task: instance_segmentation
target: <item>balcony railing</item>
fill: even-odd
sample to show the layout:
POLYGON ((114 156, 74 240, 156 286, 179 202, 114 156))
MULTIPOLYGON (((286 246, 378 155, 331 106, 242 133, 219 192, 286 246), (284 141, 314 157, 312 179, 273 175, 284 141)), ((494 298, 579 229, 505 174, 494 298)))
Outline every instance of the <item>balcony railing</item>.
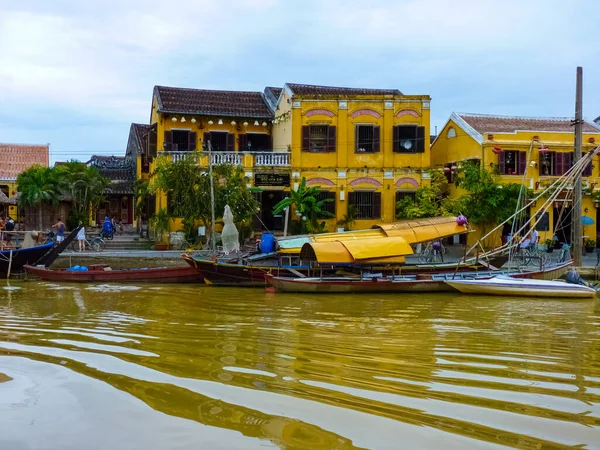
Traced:
MULTIPOLYGON (((291 164, 291 152, 243 152, 219 151, 217 152, 212 152, 212 164, 215 165, 225 164, 242 166, 246 168, 259 167, 289 167, 291 164)), ((164 151, 159 154, 171 157, 173 162, 179 161, 194 155, 198 155, 198 164, 204 167, 208 166, 208 152, 193 153, 184 151, 164 151)))

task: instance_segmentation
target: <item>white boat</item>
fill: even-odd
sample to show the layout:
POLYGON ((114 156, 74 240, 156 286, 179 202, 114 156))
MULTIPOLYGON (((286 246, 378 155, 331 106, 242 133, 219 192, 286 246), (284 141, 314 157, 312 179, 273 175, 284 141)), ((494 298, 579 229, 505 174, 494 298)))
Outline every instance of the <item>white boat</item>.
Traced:
POLYGON ((593 298, 596 294, 596 289, 586 286, 558 281, 550 281, 531 279, 520 279, 507 276, 497 276, 489 279, 457 280, 447 280, 446 283, 462 293, 467 294, 477 294, 532 297, 565 298, 593 298))

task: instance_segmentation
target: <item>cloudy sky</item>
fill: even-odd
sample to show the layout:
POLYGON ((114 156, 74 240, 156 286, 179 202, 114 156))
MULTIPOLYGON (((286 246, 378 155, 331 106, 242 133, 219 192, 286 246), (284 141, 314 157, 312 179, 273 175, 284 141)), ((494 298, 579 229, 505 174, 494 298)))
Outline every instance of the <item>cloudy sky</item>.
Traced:
POLYGON ((148 123, 153 85, 162 85, 214 89, 262 90, 265 85, 281 86, 285 82, 362 87, 397 88, 407 94, 428 94, 432 96, 432 126, 442 127, 452 111, 539 116, 573 116, 576 65, 584 66, 584 115, 590 120, 600 115, 600 34, 597 23, 600 12, 599 0, 315 0, 88 0, 0 0, 0 142, 29 143, 50 143, 53 161, 74 158, 85 160, 91 153, 124 155, 130 122, 148 123))

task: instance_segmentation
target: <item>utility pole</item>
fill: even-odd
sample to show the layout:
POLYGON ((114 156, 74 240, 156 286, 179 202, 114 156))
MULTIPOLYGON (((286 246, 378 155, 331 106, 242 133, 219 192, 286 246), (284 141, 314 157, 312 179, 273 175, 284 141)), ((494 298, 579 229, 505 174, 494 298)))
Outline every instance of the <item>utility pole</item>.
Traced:
MULTIPOLYGON (((582 267, 583 240, 582 233, 582 174, 580 170, 575 176, 573 189, 574 199, 572 213, 573 241, 572 245, 574 252, 573 258, 575 267, 582 267)), ((574 148, 574 165, 582 158, 582 81, 583 77, 582 72, 582 67, 577 67, 576 86, 575 118, 574 123, 575 127, 574 148)))
POLYGON ((209 176, 210 187, 211 205, 211 239, 212 249, 214 253, 216 250, 215 221, 216 221, 215 212, 215 202, 214 185, 212 165, 212 145, 210 140, 207 141, 208 154, 209 176))

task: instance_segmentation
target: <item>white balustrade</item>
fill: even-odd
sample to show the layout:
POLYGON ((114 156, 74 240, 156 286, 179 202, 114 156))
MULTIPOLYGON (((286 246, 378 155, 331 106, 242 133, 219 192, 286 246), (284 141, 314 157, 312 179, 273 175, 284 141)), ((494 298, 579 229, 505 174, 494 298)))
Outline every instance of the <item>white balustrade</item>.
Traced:
POLYGON ((232 165, 241 165, 241 154, 236 152, 212 152, 212 164, 215 165, 227 164, 232 165))
POLYGON ((290 152, 255 152, 255 166, 271 166, 275 167, 288 166, 290 165, 290 152))
MULTIPOLYGON (((224 151, 222 152, 212 152, 212 165, 219 165, 223 164, 234 165, 242 165, 245 167, 290 167, 291 152, 238 152, 224 151)), ((196 153, 180 151, 166 151, 160 153, 171 158, 173 162, 180 161, 196 153)), ((207 152, 200 152, 201 156, 199 163, 203 165, 207 164, 208 160, 203 158, 208 156, 207 152)))

